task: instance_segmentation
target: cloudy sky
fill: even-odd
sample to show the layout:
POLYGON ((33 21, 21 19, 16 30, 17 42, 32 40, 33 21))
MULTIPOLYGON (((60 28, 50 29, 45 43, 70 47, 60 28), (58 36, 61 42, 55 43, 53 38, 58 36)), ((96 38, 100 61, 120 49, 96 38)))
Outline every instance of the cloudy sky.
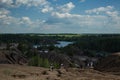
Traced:
POLYGON ((120 33, 120 0, 0 0, 0 33, 120 33))

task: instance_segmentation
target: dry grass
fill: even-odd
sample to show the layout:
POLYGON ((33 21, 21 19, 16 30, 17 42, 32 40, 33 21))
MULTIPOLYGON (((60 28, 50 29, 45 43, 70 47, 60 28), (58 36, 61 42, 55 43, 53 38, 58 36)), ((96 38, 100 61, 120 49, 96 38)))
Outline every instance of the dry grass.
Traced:
POLYGON ((83 70, 74 68, 69 68, 67 72, 66 71, 65 69, 59 69, 59 70, 57 69, 53 71, 49 71, 49 69, 39 67, 35 67, 25 66, 15 65, 1 64, 0 67, 0 80, 120 80, 120 76, 110 74, 106 73, 104 73, 90 69, 83 70))

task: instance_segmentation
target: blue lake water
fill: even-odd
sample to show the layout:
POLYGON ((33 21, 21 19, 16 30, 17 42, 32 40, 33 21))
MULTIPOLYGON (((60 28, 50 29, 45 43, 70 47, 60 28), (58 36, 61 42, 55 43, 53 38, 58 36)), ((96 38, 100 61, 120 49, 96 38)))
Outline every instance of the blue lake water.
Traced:
MULTIPOLYGON (((59 47, 64 47, 70 45, 68 44, 73 44, 73 42, 65 41, 58 41, 57 40, 58 44, 54 44, 54 46, 59 47)), ((42 45, 33 45, 34 48, 40 47, 42 45)), ((48 44, 47 46, 49 46, 48 44)))
POLYGON ((73 44, 73 42, 63 41, 58 41, 59 44, 55 44, 56 47, 64 47, 70 44, 73 44))

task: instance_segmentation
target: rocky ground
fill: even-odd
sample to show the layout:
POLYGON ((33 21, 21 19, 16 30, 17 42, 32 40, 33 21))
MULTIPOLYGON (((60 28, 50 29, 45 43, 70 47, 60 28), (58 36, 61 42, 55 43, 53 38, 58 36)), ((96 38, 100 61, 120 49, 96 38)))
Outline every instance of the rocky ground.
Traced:
POLYGON ((0 64, 0 80, 120 80, 120 76, 118 75, 112 75, 112 73, 104 73, 91 69, 83 69, 71 68, 66 69, 68 70, 64 69, 54 69, 53 71, 49 71, 49 69, 45 68, 38 67, 24 66, 9 64, 0 64))

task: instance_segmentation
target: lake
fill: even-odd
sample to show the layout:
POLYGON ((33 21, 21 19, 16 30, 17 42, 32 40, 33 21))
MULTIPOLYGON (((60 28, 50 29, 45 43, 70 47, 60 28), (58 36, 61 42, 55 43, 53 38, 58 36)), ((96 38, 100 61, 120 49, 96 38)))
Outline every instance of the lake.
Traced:
POLYGON ((64 47, 70 44, 73 44, 73 42, 65 41, 58 41, 58 44, 56 44, 53 46, 60 47, 64 47))
MULTIPOLYGON (((58 47, 61 48, 59 47, 64 47, 70 44, 73 44, 73 42, 65 41, 57 41, 57 44, 54 44, 54 46, 58 47)), ((42 46, 40 45, 33 45, 33 48, 36 48, 42 46)), ((47 46, 49 46, 48 44, 47 46)))

